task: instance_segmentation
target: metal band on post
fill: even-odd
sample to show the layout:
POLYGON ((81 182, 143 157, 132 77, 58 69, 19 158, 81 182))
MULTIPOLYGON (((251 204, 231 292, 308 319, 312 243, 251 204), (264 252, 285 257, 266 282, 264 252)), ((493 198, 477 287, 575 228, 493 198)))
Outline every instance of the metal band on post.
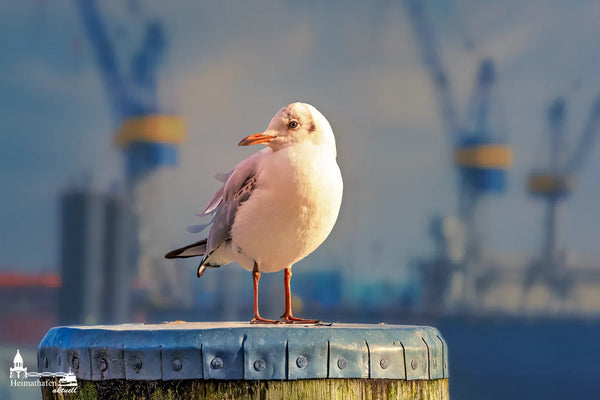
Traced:
POLYGON ((368 390, 379 390, 390 385, 397 391, 404 386, 412 390, 422 390, 421 386, 440 394, 433 398, 447 398, 448 352, 445 342, 437 329, 429 327, 386 325, 339 324, 317 325, 284 325, 262 326, 239 322, 218 323, 132 324, 109 326, 82 326, 52 328, 41 342, 38 353, 39 372, 74 372, 82 387, 93 387, 98 399, 103 397, 102 390, 116 390, 143 398, 148 392, 143 382, 153 381, 152 388, 172 388, 172 381, 185 381, 186 390, 206 391, 208 387, 218 386, 216 381, 229 381, 218 390, 234 390, 236 394, 242 389, 271 382, 268 386, 275 390, 297 386, 309 391, 319 387, 331 389, 341 384, 368 390))

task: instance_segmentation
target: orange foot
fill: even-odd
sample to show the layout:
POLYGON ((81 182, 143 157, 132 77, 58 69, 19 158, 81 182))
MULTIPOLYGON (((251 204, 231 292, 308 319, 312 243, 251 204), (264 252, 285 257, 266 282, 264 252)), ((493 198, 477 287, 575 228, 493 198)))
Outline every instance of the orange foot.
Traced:
POLYGON ((321 322, 322 321, 311 319, 304 319, 296 317, 290 314, 285 314, 280 317, 283 319, 282 323, 293 324, 316 324, 321 322))
POLYGON ((258 315, 257 315, 253 317, 253 319, 249 322, 252 324, 276 324, 281 323, 280 321, 272 320, 273 319, 268 319, 261 317, 258 315))

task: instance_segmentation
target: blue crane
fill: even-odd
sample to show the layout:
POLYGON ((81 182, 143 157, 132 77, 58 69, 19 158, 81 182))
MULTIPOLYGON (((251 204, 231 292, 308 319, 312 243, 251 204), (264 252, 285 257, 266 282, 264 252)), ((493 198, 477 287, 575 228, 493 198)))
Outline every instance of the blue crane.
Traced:
MULTIPOLYGON (((464 260, 461 267, 466 275, 473 275, 474 269, 480 264, 481 246, 481 229, 478 215, 481 201, 484 195, 492 193, 498 194, 506 191, 507 172, 512 163, 512 151, 503 135, 499 135, 490 125, 490 111, 492 94, 496 76, 493 62, 489 59, 483 59, 480 64, 467 116, 464 120, 458 117, 449 79, 442 64, 432 28, 429 22, 423 0, 404 0, 404 5, 421 52, 424 64, 429 72, 436 91, 437 101, 444 127, 448 134, 454 155, 455 165, 458 171, 458 214, 465 228, 466 244, 464 260)), ((465 292, 473 291, 474 283, 465 285, 464 298, 473 296, 465 292)))
POLYGON ((178 156, 177 145, 183 142, 185 135, 185 126, 180 118, 165 111, 158 102, 157 73, 166 48, 166 41, 162 26, 158 21, 150 21, 146 26, 144 39, 140 49, 132 56, 129 74, 124 73, 118 64, 114 49, 115 45, 111 40, 95 0, 76 0, 87 36, 91 43, 115 120, 121 126, 114 140, 123 150, 125 161, 125 172, 129 190, 133 189, 139 181, 160 167, 176 165, 178 156))
POLYGON ((574 150, 570 156, 567 154, 565 117, 566 113, 566 103, 563 97, 556 98, 551 104, 548 110, 548 116, 550 131, 550 149, 544 169, 533 170, 529 177, 529 190, 531 194, 545 201, 544 238, 542 252, 542 257, 532 265, 528 272, 526 282, 527 289, 537 280, 542 278, 558 295, 565 296, 568 292, 570 281, 566 275, 564 260, 560 247, 561 205, 574 189, 577 175, 583 167, 600 129, 600 96, 598 96, 592 106, 582 132, 574 150))
POLYGON ((425 8, 422 0, 403 0, 422 54, 424 63, 429 71, 436 90, 437 99, 445 129, 450 136, 454 150, 455 162, 460 172, 462 185, 461 193, 466 194, 469 198, 461 202, 459 215, 467 214, 479 195, 488 192, 501 193, 506 190, 507 170, 512 162, 512 150, 506 143, 506 138, 498 135, 489 127, 490 100, 496 78, 494 64, 489 58, 481 61, 471 100, 470 109, 466 121, 461 121, 458 116, 449 80, 441 61, 431 26, 428 21, 425 8))
POLYGON ((178 161, 178 146, 185 138, 185 128, 183 120, 170 112, 161 105, 158 96, 158 75, 167 44, 162 25, 157 21, 145 21, 141 44, 121 66, 115 54, 118 43, 112 41, 95 0, 76 0, 85 31, 93 50, 115 122, 119 127, 113 141, 121 148, 124 159, 124 172, 128 192, 136 211, 135 234, 128 238, 128 255, 137 269, 141 285, 157 302, 170 297, 176 297, 178 289, 172 283, 171 277, 163 267, 162 250, 168 246, 162 240, 158 227, 166 220, 166 215, 152 203, 165 194, 165 174, 157 172, 176 165, 178 161))

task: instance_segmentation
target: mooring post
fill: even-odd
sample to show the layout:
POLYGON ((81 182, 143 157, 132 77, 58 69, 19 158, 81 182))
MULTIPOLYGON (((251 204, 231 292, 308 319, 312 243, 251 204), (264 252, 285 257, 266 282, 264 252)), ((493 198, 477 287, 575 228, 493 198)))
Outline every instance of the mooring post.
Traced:
POLYGON ((448 349, 439 331, 431 327, 390 325, 334 324, 306 325, 255 325, 239 322, 197 323, 129 324, 105 326, 72 326, 52 328, 41 342, 38 352, 38 370, 50 384, 42 387, 43 399, 207 399, 448 399, 448 349), (69 371, 76 377, 77 387, 73 382, 63 378, 69 371))

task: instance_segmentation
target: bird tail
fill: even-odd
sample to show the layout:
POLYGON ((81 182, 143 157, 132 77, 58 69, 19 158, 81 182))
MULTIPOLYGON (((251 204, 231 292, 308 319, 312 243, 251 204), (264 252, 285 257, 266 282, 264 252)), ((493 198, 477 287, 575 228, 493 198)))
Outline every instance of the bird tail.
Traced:
POLYGON ((198 268, 197 273, 197 277, 200 278, 204 273, 207 267, 215 268, 221 265, 205 265, 204 263, 207 257, 207 238, 183 247, 174 250, 169 252, 164 257, 168 259, 183 258, 187 258, 200 256, 204 256, 198 268))
POLYGON ((168 259, 181 258, 187 258, 192 257, 203 256, 206 254, 207 246, 207 239, 204 239, 194 243, 174 250, 169 252, 164 257, 168 259))
POLYGON ((206 265, 201 264, 198 266, 197 273, 197 277, 200 278, 204 273, 207 267, 206 265))

